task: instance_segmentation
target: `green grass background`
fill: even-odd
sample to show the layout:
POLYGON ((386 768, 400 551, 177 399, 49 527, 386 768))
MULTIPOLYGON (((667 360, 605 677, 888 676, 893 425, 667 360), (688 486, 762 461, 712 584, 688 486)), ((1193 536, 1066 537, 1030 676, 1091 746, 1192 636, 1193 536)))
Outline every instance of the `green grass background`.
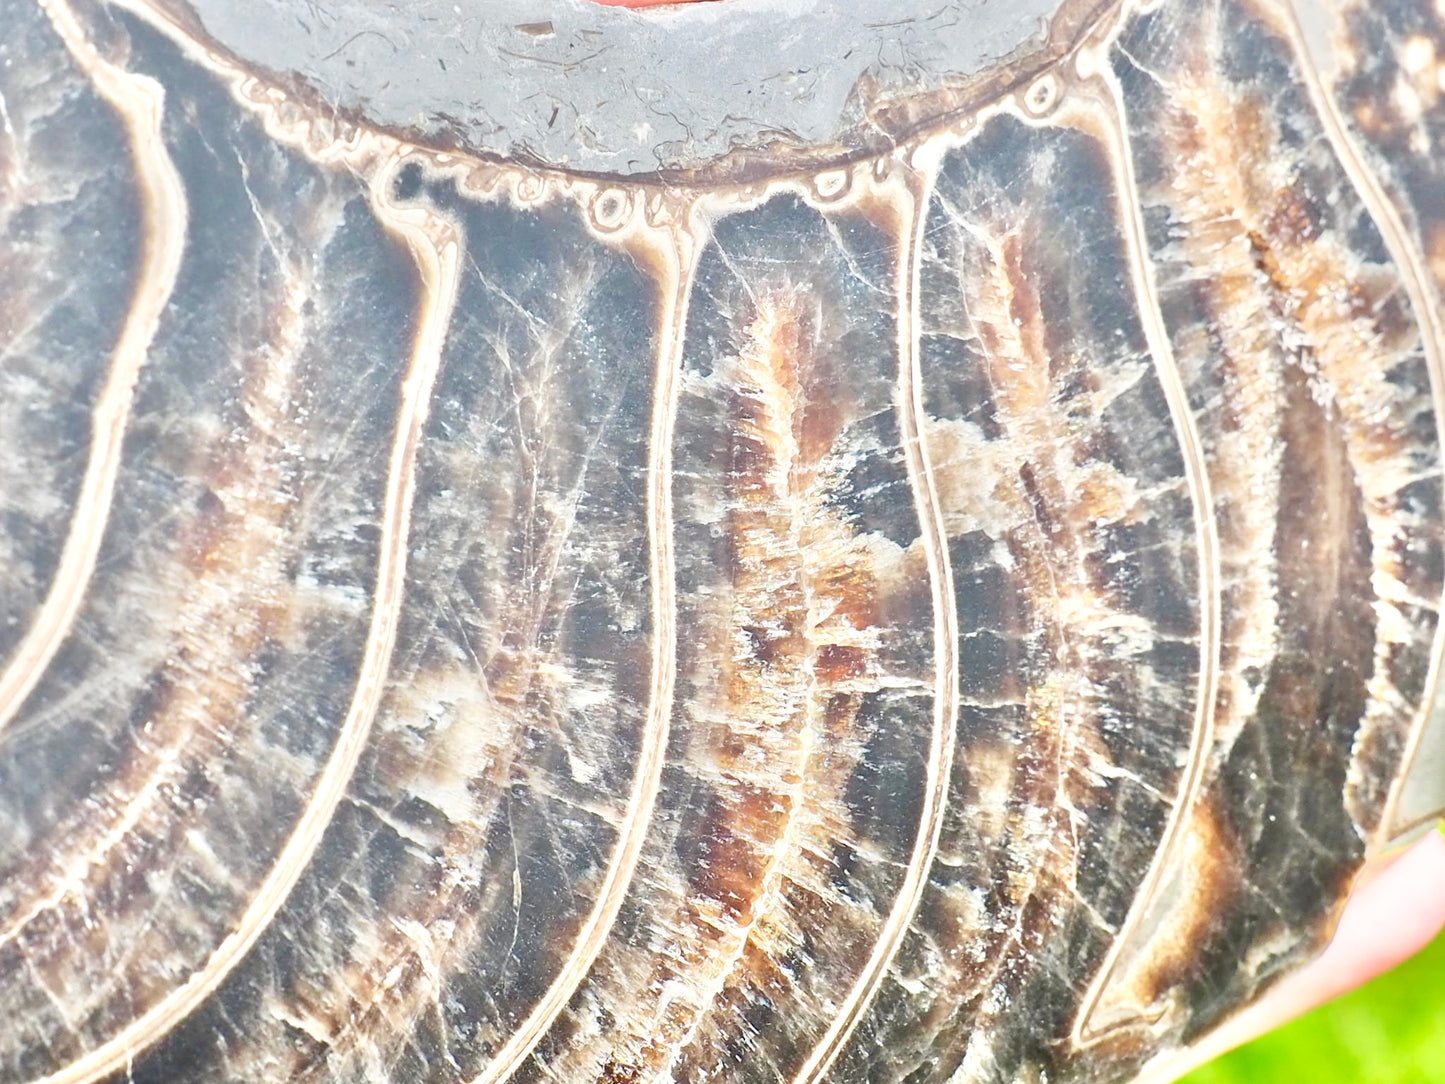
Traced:
POLYGON ((1266 1081, 1299 1084, 1445 1084, 1445 937, 1443 933, 1422 953, 1361 988, 1183 1077, 1181 1084, 1261 1084, 1266 1081))

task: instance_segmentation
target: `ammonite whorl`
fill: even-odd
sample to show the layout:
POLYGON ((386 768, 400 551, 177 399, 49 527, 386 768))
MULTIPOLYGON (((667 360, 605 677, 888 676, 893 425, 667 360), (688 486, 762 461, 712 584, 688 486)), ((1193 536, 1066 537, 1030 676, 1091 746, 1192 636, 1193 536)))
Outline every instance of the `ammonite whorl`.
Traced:
POLYGON ((1221 1022, 1319 947, 1362 864, 1445 802, 1440 727, 1426 727, 1440 662, 1445 221, 1445 8, 1423 0, 999 0, 775 6, 753 0, 642 14, 564 0, 312 4, 293 0, 0 0, 0 1082, 472 1084, 696 1081, 1032 1084, 1163 1079, 1221 1022))

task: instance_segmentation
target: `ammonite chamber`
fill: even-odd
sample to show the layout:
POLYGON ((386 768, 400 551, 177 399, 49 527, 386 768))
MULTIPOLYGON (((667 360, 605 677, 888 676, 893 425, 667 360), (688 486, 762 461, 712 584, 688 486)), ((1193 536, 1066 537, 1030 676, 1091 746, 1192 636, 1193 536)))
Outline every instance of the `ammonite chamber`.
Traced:
POLYGON ((1105 1082, 1164 1078, 1215 1026, 1319 947, 1362 863, 1443 805, 1440 727, 1426 727, 1440 663, 1445 215, 1445 14, 1427 0, 859 3, 842 12, 745 1, 642 14, 564 0, 322 5, 285 0, 0 0, 0 1046, 0 1082, 1105 1082))

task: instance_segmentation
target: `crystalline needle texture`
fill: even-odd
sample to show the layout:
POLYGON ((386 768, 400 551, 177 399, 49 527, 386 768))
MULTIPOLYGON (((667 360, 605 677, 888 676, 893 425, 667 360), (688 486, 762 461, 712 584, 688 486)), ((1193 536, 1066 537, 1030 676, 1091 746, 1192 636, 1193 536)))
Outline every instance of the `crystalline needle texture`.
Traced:
MULTIPOLYGON (((995 47, 1004 3, 945 7, 977 25, 982 58, 946 78, 867 69, 823 135, 772 125, 726 143, 682 104, 695 144, 632 125, 609 132, 598 51, 567 65, 516 53, 501 30, 379 6, 0 0, 0 1082, 47 1082, 1029 1082, 1166 1080, 1216 1026, 1321 946, 1358 869, 1388 841, 1435 811, 1440 787, 1410 779, 1439 671, 1442 576, 1441 379, 1445 316, 1445 13, 1425 0, 1075 2, 995 47), (515 117, 454 90, 468 80, 515 96, 515 117), (456 95, 421 109, 396 95, 446 78, 456 95), (564 102, 506 89, 533 77, 571 87, 564 102), (229 39, 227 26, 255 17, 271 42, 229 39)), ((606 33, 688 34, 722 15, 597 13, 606 33)), ((575 7, 506 31, 559 52, 587 40, 575 7)), ((921 57, 936 26, 909 23, 921 57)))

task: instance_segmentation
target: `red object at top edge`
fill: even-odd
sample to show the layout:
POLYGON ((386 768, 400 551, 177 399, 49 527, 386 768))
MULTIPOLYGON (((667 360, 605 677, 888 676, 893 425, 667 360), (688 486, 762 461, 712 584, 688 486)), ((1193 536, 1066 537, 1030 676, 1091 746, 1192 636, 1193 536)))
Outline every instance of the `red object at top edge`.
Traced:
POLYGON ((608 6, 619 6, 633 8, 641 8, 688 3, 707 2, 717 2, 717 0, 593 0, 593 2, 608 6))

